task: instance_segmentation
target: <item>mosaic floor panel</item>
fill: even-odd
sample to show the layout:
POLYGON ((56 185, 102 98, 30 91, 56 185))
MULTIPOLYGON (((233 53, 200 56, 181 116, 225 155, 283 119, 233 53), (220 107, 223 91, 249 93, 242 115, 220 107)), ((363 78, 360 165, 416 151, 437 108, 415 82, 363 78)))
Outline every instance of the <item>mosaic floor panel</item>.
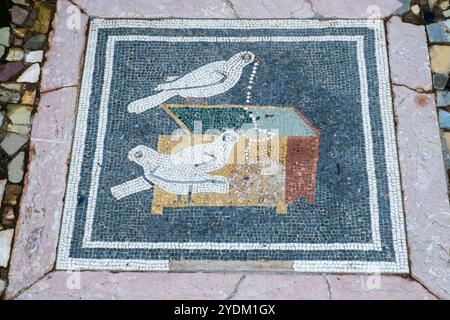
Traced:
POLYGON ((408 264, 383 21, 247 20, 111 20, 93 19, 90 27, 57 262, 57 269, 168 270, 173 262, 191 262, 194 270, 196 261, 230 262, 285 262, 294 271, 309 272, 408 273, 408 264))

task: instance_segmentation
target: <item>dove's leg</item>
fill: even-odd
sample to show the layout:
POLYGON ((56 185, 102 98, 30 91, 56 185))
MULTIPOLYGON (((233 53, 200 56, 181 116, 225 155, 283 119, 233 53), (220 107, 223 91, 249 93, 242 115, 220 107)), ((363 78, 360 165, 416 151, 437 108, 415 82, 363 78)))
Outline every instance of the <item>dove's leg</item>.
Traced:
POLYGON ((193 203, 195 202, 192 200, 192 191, 191 189, 188 193, 188 197, 187 202, 188 204, 193 203))
POLYGON ((114 197, 118 200, 119 200, 125 197, 142 191, 150 190, 153 186, 142 177, 138 178, 134 179, 121 184, 111 188, 111 192, 114 197))

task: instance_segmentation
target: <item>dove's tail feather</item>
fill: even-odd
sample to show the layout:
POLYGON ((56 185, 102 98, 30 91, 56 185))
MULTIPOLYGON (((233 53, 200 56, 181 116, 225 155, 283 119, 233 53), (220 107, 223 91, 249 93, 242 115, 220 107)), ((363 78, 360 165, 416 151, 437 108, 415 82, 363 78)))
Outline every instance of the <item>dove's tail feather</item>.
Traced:
POLYGON ((176 93, 168 91, 163 91, 161 92, 156 94, 142 99, 137 100, 133 102, 128 105, 128 112, 133 113, 141 113, 145 111, 158 106, 171 98, 176 95, 176 93))
POLYGON ((118 200, 119 200, 125 197, 142 191, 149 190, 152 188, 152 185, 146 181, 143 177, 139 177, 139 178, 134 179, 121 184, 111 188, 111 192, 114 197, 118 200))

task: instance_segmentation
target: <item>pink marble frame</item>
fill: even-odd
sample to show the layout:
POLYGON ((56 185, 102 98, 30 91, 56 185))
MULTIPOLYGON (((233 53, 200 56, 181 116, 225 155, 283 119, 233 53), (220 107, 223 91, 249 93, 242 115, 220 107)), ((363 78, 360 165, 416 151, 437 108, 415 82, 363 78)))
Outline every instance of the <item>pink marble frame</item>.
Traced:
POLYGON ((400 0, 342 0, 337 7, 334 0, 297 1, 293 0, 271 1, 251 0, 214 1, 198 0, 191 1, 131 0, 126 2, 117 0, 59 0, 43 71, 39 106, 33 120, 30 148, 30 159, 10 264, 9 283, 6 293, 7 299, 285 299, 450 299, 450 274, 448 270, 450 231, 444 227, 450 225, 450 212, 434 97, 424 28, 403 23, 393 14, 401 12, 405 7, 400 0), (395 114, 397 122, 398 146, 411 266, 411 276, 407 278, 398 276, 318 275, 261 274, 240 272, 230 273, 155 273, 65 272, 54 269, 76 110, 89 16, 140 18, 176 17, 205 18, 383 18, 387 20, 388 41, 395 114), (421 72, 410 76, 419 65, 421 72), (415 41, 401 41, 409 37, 415 41))

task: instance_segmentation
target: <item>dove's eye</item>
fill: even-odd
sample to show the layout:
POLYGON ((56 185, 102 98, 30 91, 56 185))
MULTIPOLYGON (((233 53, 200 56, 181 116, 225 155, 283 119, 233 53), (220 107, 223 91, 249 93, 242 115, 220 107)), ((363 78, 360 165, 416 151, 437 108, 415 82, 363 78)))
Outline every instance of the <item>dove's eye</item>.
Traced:
POLYGON ((242 59, 247 62, 251 62, 252 58, 252 57, 249 53, 245 53, 242 55, 242 59))
POLYGON ((139 159, 143 157, 143 152, 142 151, 138 151, 133 155, 138 159, 139 159))

